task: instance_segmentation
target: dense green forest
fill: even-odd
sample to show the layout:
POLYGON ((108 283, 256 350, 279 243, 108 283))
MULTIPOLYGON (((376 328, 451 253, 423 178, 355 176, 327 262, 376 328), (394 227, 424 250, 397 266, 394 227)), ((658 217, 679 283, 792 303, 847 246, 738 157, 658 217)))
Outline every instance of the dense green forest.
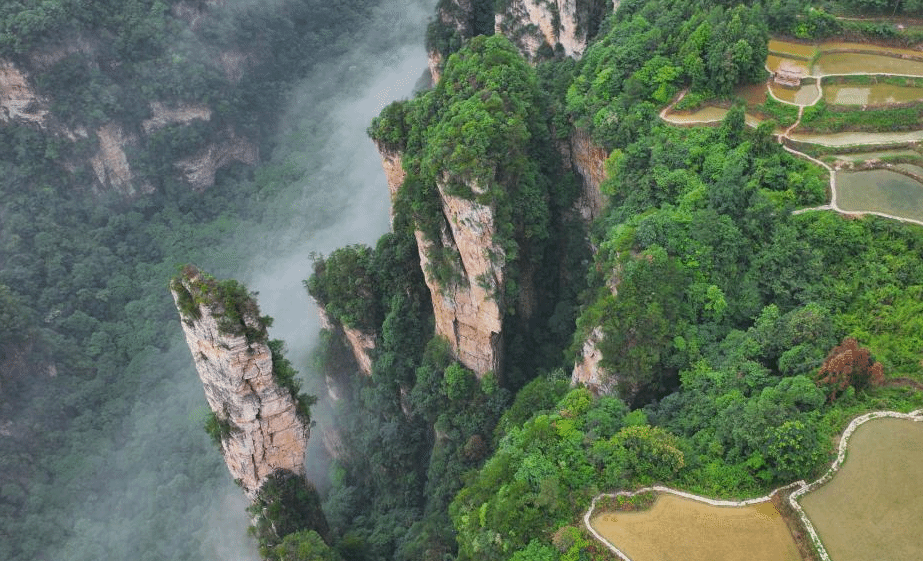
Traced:
POLYGON ((179 264, 193 262, 220 276, 242 274, 260 253, 291 251, 286 232, 315 232, 331 226, 352 197, 345 183, 340 191, 325 189, 341 171, 324 169, 331 139, 338 127, 335 96, 362 96, 366 77, 394 61, 368 58, 368 52, 392 56, 395 40, 422 43, 394 36, 408 29, 422 34, 422 23, 410 24, 370 2, 337 3, 285 0, 267 5, 255 2, 78 2, 66 1, 4 2, 0 9, 0 57, 24 71, 51 112, 45 129, 15 120, 0 122, 0 317, 0 460, 5 475, 0 486, 0 558, 13 560, 68 559, 203 559, 255 557, 247 546, 245 500, 233 501, 232 517, 219 502, 228 492, 239 494, 201 427, 205 418, 201 389, 182 341, 167 283, 179 264), (96 151, 95 127, 114 121, 140 139, 126 154, 139 182, 151 182, 154 192, 132 197, 95 189, 88 157, 96 151), (215 186, 197 194, 176 175, 171 163, 219 139, 228 127, 259 146, 262 163, 254 168, 237 164, 219 170, 215 186), (145 136, 139 124, 149 117, 152 100, 171 107, 198 103, 212 110, 212 120, 165 127, 145 136), (251 61, 236 78, 224 74, 220 54, 237 49, 251 61), (88 138, 68 139, 60 127, 89 130, 88 138), (41 65, 40 53, 66 53, 52 66, 41 65))
MULTIPOLYGON (((852 220, 827 211, 792 215, 793 210, 826 202, 827 172, 785 152, 773 137, 774 122, 749 129, 739 105, 715 128, 671 128, 657 114, 684 87, 694 99, 727 98, 735 85, 764 81, 768 37, 888 37, 906 44, 914 32, 899 36, 888 25, 836 19, 835 14, 917 13, 917 5, 851 2, 812 7, 781 1, 752 4, 642 0, 621 2, 578 62, 548 55, 535 66, 526 66, 503 37, 476 37, 459 46, 445 29, 431 29, 430 43, 448 57, 438 86, 413 100, 390 105, 369 128, 373 139, 402 153, 407 177, 395 201, 395 229, 374 248, 346 247, 317 262, 307 288, 342 324, 378 334, 384 346, 348 407, 360 406, 371 415, 347 433, 364 450, 404 450, 412 433, 417 452, 405 459, 392 452, 381 482, 369 474, 368 458, 343 457, 326 506, 338 549, 347 559, 492 559, 539 560, 609 558, 584 531, 578 519, 596 493, 663 483, 711 496, 748 497, 823 471, 830 460, 833 438, 855 414, 876 408, 919 408, 923 398, 906 380, 923 380, 920 296, 923 285, 923 231, 918 227, 872 217, 852 220), (429 240, 430 274, 448 282, 457 266, 440 243, 438 182, 449 178, 451 193, 489 203, 509 228, 497 234, 518 263, 536 263, 543 278, 562 279, 561 269, 568 269, 567 290, 550 291, 556 305, 540 311, 541 320, 518 324, 509 310, 504 334, 530 350, 504 363, 504 376, 477 378, 453 359, 444 340, 422 341, 432 331, 424 307, 416 307, 405 355, 396 363, 391 342, 401 339, 395 313, 411 293, 426 302, 420 278, 405 277, 403 288, 374 289, 396 264, 413 262, 411 227, 429 240), (589 225, 588 240, 563 219, 576 197, 574 183, 541 145, 550 138, 566 139, 575 128, 587 131, 606 149, 608 179, 600 186, 610 202, 601 217, 589 225), (584 388, 569 388, 569 369, 593 329, 601 328, 602 364, 611 376, 617 395, 597 397, 584 388), (541 261, 548 245, 583 259, 541 261), (402 236, 408 252, 389 265, 383 258, 402 236), (345 511, 342 497, 375 496, 375 500, 345 511), (569 349, 556 346, 562 333, 572 333, 569 349), (840 367, 846 356, 854 357, 847 372, 840 367)), ((318 356, 332 374, 352 358, 332 333, 318 356)))
MULTIPOLYGON (((578 518, 596 493, 660 483, 720 497, 747 497, 822 471, 830 458, 832 438, 858 413, 880 408, 909 409, 923 404, 913 383, 923 379, 923 229, 874 217, 849 219, 831 212, 791 213, 826 201, 826 174, 783 150, 772 137, 773 123, 749 129, 740 105, 717 127, 679 129, 663 124, 657 114, 682 88, 691 100, 729 97, 735 85, 763 80, 769 36, 870 38, 912 45, 920 37, 878 20, 838 20, 837 15, 918 15, 919 2, 848 0, 807 5, 793 1, 623 0, 614 14, 592 2, 591 43, 577 62, 544 48, 531 66, 504 37, 464 37, 437 18, 425 39, 446 58, 438 85, 385 109, 369 128, 370 137, 402 154, 408 176, 394 202, 393 228, 373 246, 350 245, 318 257, 306 287, 336 322, 377 336, 371 377, 364 378, 336 331, 325 331, 310 363, 293 366, 335 385, 342 398, 327 421, 342 438, 342 454, 315 481, 326 520, 272 505, 304 488, 284 481, 266 490, 257 505, 266 515, 253 530, 265 557, 283 560, 606 559, 608 554, 583 532, 578 518), (431 243, 431 274, 449 281, 459 266, 441 240, 438 182, 449 176, 451 193, 492 206, 509 281, 493 296, 505 303, 503 371, 478 377, 455 360, 448 342, 433 335, 432 302, 420 266, 415 230, 431 243), (572 210, 581 188, 557 149, 580 129, 607 152, 606 209, 588 225, 572 210), (600 350, 617 394, 600 397, 570 385, 570 372, 587 335, 599 328, 600 350), (516 306, 528 278, 538 305, 526 315, 516 306)), ((94 134, 76 139, 15 121, 0 123, 0 466, 0 557, 13 560, 60 559, 63 546, 71 559, 201 559, 212 512, 203 507, 203 496, 222 493, 226 472, 201 426, 207 420, 186 349, 176 347, 179 329, 167 286, 179 263, 196 263, 217 276, 232 275, 251 253, 279 250, 269 233, 291 221, 305 222, 301 234, 330 226, 350 200, 335 169, 313 181, 323 186, 304 203, 297 188, 310 174, 295 154, 318 152, 335 126, 330 105, 319 104, 308 128, 279 120, 280 106, 299 103, 295 83, 362 42, 370 53, 385 49, 386 34, 364 33, 371 18, 390 21, 372 2, 229 2, 28 0, 0 5, 0 57, 29 71, 59 130, 93 130, 111 121, 138 133, 152 103, 207 105, 214 117, 139 135, 127 158, 152 193, 132 197, 93 190, 90 157, 98 147, 94 134), (261 165, 224 167, 214 187, 196 194, 174 172, 176 158, 207 146, 229 129, 259 145, 261 165), (250 59, 241 76, 230 76, 216 60, 239 49, 250 59), (187 419, 176 432, 161 430, 166 419, 187 419), (62 53, 55 63, 43 66, 37 53, 62 53), (174 388, 172 373, 185 370, 190 377, 174 388)), ((309 87, 338 96, 359 78, 339 67, 309 87)), ((492 33, 492 2, 472 2, 473 34, 492 33)), ((367 56, 357 66, 367 73, 378 62, 367 56)))

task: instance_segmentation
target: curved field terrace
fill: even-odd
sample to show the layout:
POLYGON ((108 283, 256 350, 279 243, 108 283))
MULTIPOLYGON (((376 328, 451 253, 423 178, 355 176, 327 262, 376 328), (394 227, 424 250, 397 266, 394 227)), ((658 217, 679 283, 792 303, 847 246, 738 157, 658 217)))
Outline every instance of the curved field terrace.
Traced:
MULTIPOLYGON (((913 127, 923 119, 923 52, 878 45, 836 42, 805 44, 772 39, 765 66, 770 75, 765 84, 753 84, 737 88, 735 95, 746 103, 746 123, 753 128, 770 116, 783 124, 775 133, 788 152, 823 166, 830 174, 830 203, 814 207, 799 209, 794 213, 831 210, 851 214, 868 214, 923 225, 923 185, 920 174, 895 167, 884 161, 865 164, 862 171, 841 171, 801 151, 844 152, 838 159, 850 161, 848 153, 864 147, 869 152, 903 148, 923 143, 923 126, 913 127), (827 104, 840 109, 827 109, 827 104)), ((663 120, 677 126, 716 125, 727 112, 720 102, 708 102, 692 111, 673 109, 685 95, 685 91, 660 113, 663 120)))
POLYGON ((923 559, 923 452, 923 423, 891 418, 874 420, 861 425, 850 438, 848 455, 842 467, 831 481, 800 498, 801 505, 814 526, 833 561, 904 560, 923 559))
POLYGON ((800 561, 801 557, 782 517, 769 500, 741 507, 715 506, 692 499, 666 493, 660 494, 648 510, 633 512, 604 512, 592 519, 591 524, 610 542, 616 544, 633 561, 659 561, 674 560, 701 561, 739 561, 743 551, 749 561, 800 561))
MULTIPOLYGON (((906 414, 887 411, 870 413, 854 419, 841 436, 837 457, 823 477, 811 483, 800 481, 786 487, 797 487, 788 500, 803 530, 817 550, 817 557, 823 561, 923 560, 923 534, 919 525, 923 517, 923 414, 923 409, 906 414)), ((749 561, 798 561, 801 556, 784 520, 770 501, 783 487, 764 497, 736 502, 708 498, 665 487, 656 486, 638 490, 598 495, 584 516, 584 524, 591 533, 623 561, 660 561, 683 560, 736 561, 745 558, 749 561), (597 502, 604 498, 629 497, 653 491, 659 493, 654 503, 648 510, 628 512, 597 509, 597 502)))

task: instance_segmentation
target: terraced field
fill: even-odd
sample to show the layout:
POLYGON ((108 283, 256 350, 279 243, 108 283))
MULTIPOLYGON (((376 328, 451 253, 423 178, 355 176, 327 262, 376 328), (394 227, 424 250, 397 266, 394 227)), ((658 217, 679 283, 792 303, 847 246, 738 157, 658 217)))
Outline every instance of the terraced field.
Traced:
POLYGON ((923 221, 923 184, 905 175, 884 169, 852 172, 836 172, 837 192, 837 206, 846 212, 857 212, 868 211, 892 214, 899 211, 901 216, 917 220, 923 221))
MULTIPOLYGON (((796 532, 815 544, 817 558, 827 561, 909 560, 923 559, 923 533, 919 530, 923 516, 923 474, 923 409, 906 414, 889 411, 868 413, 853 420, 842 435, 837 456, 826 474, 810 484, 802 480, 787 486, 796 488, 787 501, 794 511, 792 523, 802 527, 796 532)), ((651 487, 632 492, 621 492, 597 497, 584 517, 586 527, 622 561, 708 560, 713 561, 799 561, 802 557, 785 521, 770 500, 781 488, 769 496, 740 502, 711 499, 664 487, 651 487), (655 502, 646 510, 627 512, 597 509, 597 501, 603 497, 627 496, 656 492, 655 502)))
MULTIPOLYGON (((923 224, 923 184, 918 180, 920 174, 903 174, 885 169, 870 169, 854 172, 836 172, 840 162, 855 161, 856 148, 867 147, 869 152, 910 147, 911 152, 923 156, 915 147, 923 141, 923 52, 884 46, 844 42, 828 42, 812 45, 776 40, 770 40, 766 68, 771 75, 764 85, 742 86, 735 94, 747 104, 747 124, 757 126, 767 114, 763 105, 769 97, 777 104, 798 109, 798 118, 794 125, 775 130, 779 141, 789 145, 789 151, 826 167, 831 175, 831 200, 829 204, 806 210, 832 210, 840 212, 872 214, 923 224), (801 75, 801 84, 797 88, 775 83, 773 75, 781 70, 801 75), (819 162, 801 152, 811 145, 823 147, 825 152, 842 151, 826 158, 832 165, 819 162), (822 101, 841 110, 829 111, 823 105, 811 115, 810 126, 801 124, 805 109, 822 101), (861 113, 859 117, 843 114, 848 108, 861 113), (912 128, 916 115, 920 115, 919 128, 912 128), (905 109, 887 111, 890 106, 905 109)), ((664 121, 681 126, 712 125, 718 123, 728 111, 723 107, 708 104, 694 111, 663 111, 664 121)), ((864 166, 886 168, 886 163, 864 166)), ((771 114, 779 115, 778 109, 772 109, 771 114)))
POLYGON ((592 520, 592 525, 612 543, 616 544, 633 561, 739 561, 743 551, 749 561, 800 561, 801 557, 783 519, 769 501, 745 507, 721 507, 669 494, 660 494, 650 509, 639 512, 606 512, 592 520))
POLYGON ((877 419, 861 425, 850 438, 848 458, 830 482, 803 497, 800 502, 820 536, 832 561, 904 560, 923 559, 923 533, 920 528, 923 517, 923 474, 923 423, 899 419, 877 419))

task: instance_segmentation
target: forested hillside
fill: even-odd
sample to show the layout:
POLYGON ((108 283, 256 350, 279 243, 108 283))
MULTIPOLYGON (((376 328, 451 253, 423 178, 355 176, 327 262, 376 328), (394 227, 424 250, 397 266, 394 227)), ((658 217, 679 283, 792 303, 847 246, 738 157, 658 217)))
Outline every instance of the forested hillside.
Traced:
MULTIPOLYGON (((211 497, 223 497, 227 473, 201 429, 204 401, 185 348, 177 347, 177 321, 166 284, 180 263, 195 262, 222 276, 239 271, 277 239, 269 234, 297 223, 315 231, 329 225, 349 195, 323 190, 307 197, 301 188, 316 171, 310 154, 322 155, 336 126, 329 121, 331 105, 312 93, 325 88, 350 94, 369 68, 364 63, 356 72, 333 74, 310 91, 312 131, 293 119, 280 135, 280 117, 291 104, 297 82, 365 41, 375 53, 394 36, 377 32, 374 39, 357 36, 378 14, 373 3, 351 3, 284 1, 267 6, 256 2, 4 2, 0 8, 0 53, 5 81, 16 68, 34 93, 28 115, 45 114, 39 123, 5 112, 0 127, 0 409, 0 558, 14 560, 61 559, 218 559, 216 551, 246 541, 243 506, 236 507, 241 525, 229 539, 220 535, 227 518, 212 511, 211 497), (257 147, 261 165, 229 162, 218 171, 215 185, 195 191, 174 163, 225 141, 231 134, 257 147), (99 182, 91 159, 105 142, 96 132, 113 123, 135 141, 123 147, 134 176, 127 189, 111 189, 99 182), (196 106, 211 115, 145 130, 145 122, 155 117, 157 103, 171 111, 196 106), (304 202, 323 210, 300 216, 304 202)), ((3 110, 16 106, 18 91, 3 89, 3 110)), ((405 25, 394 18, 388 25, 398 33, 405 25)), ((251 555, 245 550, 232 553, 235 560, 251 555)))
MULTIPOLYGON (((507 265, 546 245, 586 259, 537 261, 535 278, 568 280, 551 305, 522 322, 515 305, 508 305, 503 326, 507 352, 501 371, 481 376, 464 368, 438 336, 422 347, 428 314, 413 323, 413 343, 397 369, 390 341, 401 338, 394 321, 358 323, 346 310, 388 307, 396 292, 349 293, 332 288, 388 275, 387 246, 341 249, 317 263, 308 290, 343 323, 381 336, 370 379, 353 378, 361 390, 341 409, 360 407, 371 416, 345 433, 348 449, 403 449, 410 433, 419 441, 414 459, 391 455, 381 481, 366 474, 377 464, 358 454, 337 459, 341 469, 326 506, 343 558, 555 560, 608 558, 606 550, 584 532, 579 517, 597 493, 661 483, 717 497, 754 497, 792 481, 821 474, 830 460, 833 440, 854 414, 878 408, 909 409, 920 406, 923 348, 918 312, 923 280, 923 229, 875 217, 792 211, 828 202, 828 172, 783 150, 773 120, 748 128, 742 105, 733 105, 736 86, 765 81, 769 37, 874 39, 914 45, 917 32, 880 21, 837 19, 840 14, 880 14, 886 7, 857 2, 808 7, 792 2, 755 3, 642 1, 619 2, 578 61, 541 49, 536 65, 525 66, 506 37, 472 38, 453 48, 459 30, 438 22, 429 39, 445 62, 435 90, 385 109, 368 133, 391 154, 399 152, 406 177, 396 195, 394 236, 410 246, 415 232, 430 289, 433 277, 449 284, 459 265, 447 221, 456 196, 485 206, 507 225, 499 229, 507 265), (582 242, 566 235, 582 229, 576 223, 555 230, 574 209, 579 179, 553 170, 556 155, 534 148, 548 133, 563 146, 573 135, 588 133, 608 156, 601 190, 609 202, 582 242), (691 104, 721 99, 733 108, 717 127, 677 128, 663 123, 658 114, 683 89, 691 104), (570 372, 589 344, 600 351, 604 385, 570 389, 570 372), (345 499, 370 493, 377 499, 342 512, 345 499), (409 487, 416 497, 393 484, 398 472, 409 487), (571 343, 563 352, 556 345, 565 331, 571 343), (418 458, 429 457, 425 474, 418 458)), ((349 353, 332 333, 324 355, 329 373, 342 372, 349 353)), ((887 6, 889 15, 919 11, 907 3, 887 6)), ((524 284, 514 282, 502 301, 511 303, 524 284)), ((422 292, 419 276, 398 293, 422 292)), ((415 259, 409 246, 398 263, 415 259)))
MULTIPOLYGON (((912 47, 922 42, 919 1, 767 2, 650 0, 547 2, 541 6, 560 38, 566 8, 588 43, 571 58, 560 44, 541 43, 522 56, 522 38, 493 35, 495 14, 505 14, 504 29, 527 29, 529 22, 512 22, 518 2, 441 2, 425 37, 438 83, 386 108, 369 126, 370 141, 398 157, 405 178, 393 197, 393 228, 372 247, 351 245, 317 257, 306 287, 331 321, 310 363, 293 365, 329 387, 331 414, 314 432, 331 453, 329 474, 313 473, 329 528, 313 533, 308 517, 269 506, 292 489, 282 484, 267 490, 252 511, 264 513, 253 533, 265 558, 285 560, 608 559, 610 554, 585 532, 579 518, 597 493, 661 483, 712 496, 751 497, 825 469, 836 434, 857 414, 879 408, 906 410, 923 406, 923 228, 891 220, 821 210, 792 214, 829 201, 826 171, 782 149, 774 120, 750 128, 735 88, 765 81, 769 38, 871 40, 912 47), (471 284, 484 293, 497 327, 487 338, 498 349, 496 370, 470 371, 458 355, 458 343, 439 336, 434 305, 471 284), (717 126, 673 127, 659 116, 682 91, 688 108, 711 100, 730 109, 717 126), (473 230, 490 244, 474 248, 490 272, 468 279, 461 228, 473 230), (359 372, 345 329, 374 340, 368 377, 359 372), (572 373, 590 351, 598 356, 596 386, 582 387, 572 373), (600 186, 587 181, 585 145, 602 177, 600 186)), ((375 58, 399 26, 404 8, 367 1, 133 1, 23 0, 0 5, 0 466, 0 559, 204 559, 217 539, 207 530, 220 522, 203 497, 222 493, 227 474, 203 430, 204 403, 180 337, 167 286, 181 264, 194 263, 223 279, 252 257, 291 249, 267 232, 298 222, 297 237, 329 227, 352 196, 325 145, 340 126, 314 92, 338 99, 357 95, 350 86, 389 61, 375 58), (280 120, 282 107, 301 105, 311 116, 280 120), (336 57, 363 43, 360 60, 336 57), (180 370, 190 377, 168 389, 180 370)), ((767 103, 764 112, 790 125, 793 113, 767 103)))

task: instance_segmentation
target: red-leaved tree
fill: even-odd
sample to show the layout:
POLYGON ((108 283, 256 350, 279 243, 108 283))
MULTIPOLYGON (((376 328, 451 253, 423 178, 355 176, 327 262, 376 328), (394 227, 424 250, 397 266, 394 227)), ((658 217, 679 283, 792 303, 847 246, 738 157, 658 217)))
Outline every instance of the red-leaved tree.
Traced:
POLYGON ((826 391, 831 402, 837 398, 847 387, 851 386, 858 390, 881 385, 884 381, 884 371, 881 362, 874 362, 869 349, 860 347, 855 338, 846 337, 840 345, 833 348, 828 355, 815 378, 815 383, 826 391))

